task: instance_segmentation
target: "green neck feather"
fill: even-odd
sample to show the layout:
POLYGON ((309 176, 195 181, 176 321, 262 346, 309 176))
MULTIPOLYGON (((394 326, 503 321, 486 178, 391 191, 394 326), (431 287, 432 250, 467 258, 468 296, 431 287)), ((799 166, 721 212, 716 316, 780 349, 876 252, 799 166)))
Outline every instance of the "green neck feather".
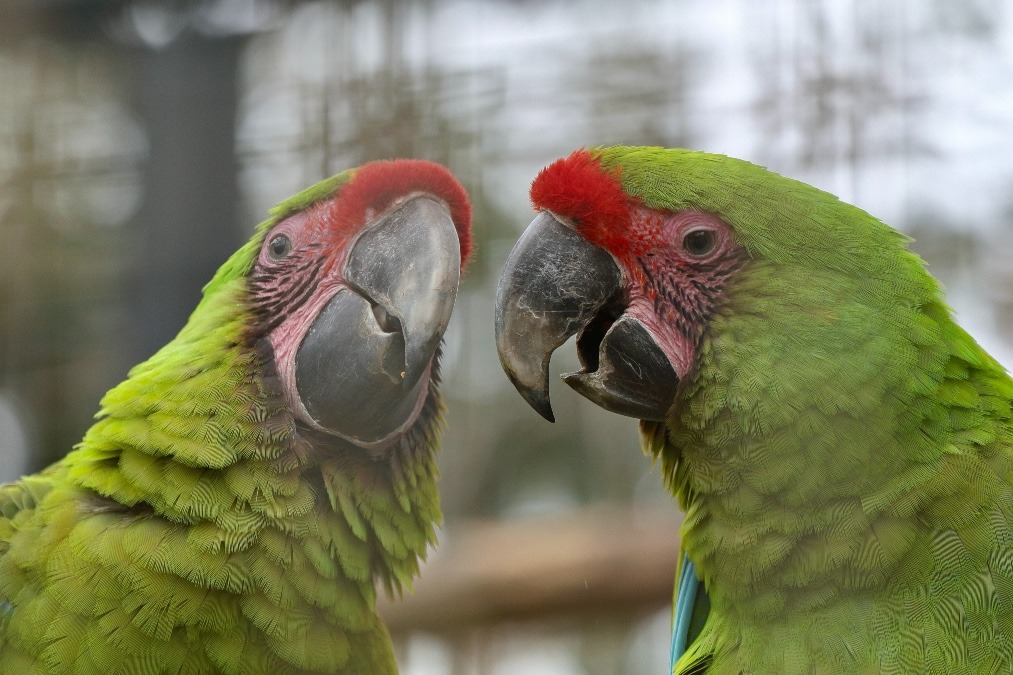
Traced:
POLYGON ((824 608, 849 589, 885 593, 892 571, 917 539, 936 525, 932 504, 967 487, 963 476, 1010 441, 1010 380, 1001 367, 954 323, 923 263, 906 249, 906 238, 871 216, 821 191, 740 160, 690 151, 617 147, 594 149, 606 167, 619 166, 624 188, 650 207, 676 211, 689 208, 716 213, 730 224, 751 258, 724 291, 723 306, 711 320, 699 346, 695 371, 684 381, 667 425, 643 424, 646 448, 661 456, 667 478, 687 513, 682 535, 685 549, 706 581, 716 606, 763 621, 789 608, 824 608))

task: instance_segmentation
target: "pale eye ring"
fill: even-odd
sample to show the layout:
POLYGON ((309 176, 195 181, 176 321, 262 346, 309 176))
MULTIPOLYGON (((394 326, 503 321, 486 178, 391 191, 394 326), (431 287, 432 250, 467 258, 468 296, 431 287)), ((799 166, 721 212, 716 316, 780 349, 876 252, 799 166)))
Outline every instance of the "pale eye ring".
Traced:
POLYGON ((272 238, 268 246, 268 255, 272 260, 279 261, 285 258, 291 253, 292 247, 291 241, 286 235, 280 234, 272 238))
POLYGON ((683 247, 689 255, 696 257, 704 257, 710 254, 715 248, 717 244, 717 235, 712 229, 706 228, 699 228, 687 232, 683 237, 683 247))

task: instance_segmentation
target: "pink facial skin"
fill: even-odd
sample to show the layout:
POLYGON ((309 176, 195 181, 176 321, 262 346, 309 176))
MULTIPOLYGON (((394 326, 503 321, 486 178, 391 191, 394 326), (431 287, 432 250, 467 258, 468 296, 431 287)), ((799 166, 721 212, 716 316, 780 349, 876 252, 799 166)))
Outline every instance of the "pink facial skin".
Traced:
MULTIPOLYGON (((254 272, 260 303, 273 303, 290 309, 274 325, 267 338, 272 347, 276 369, 289 405, 297 418, 309 427, 343 437, 339 432, 321 427, 306 410, 298 391, 296 377, 296 355, 306 334, 321 311, 340 290, 350 288, 343 275, 348 255, 358 236, 386 213, 422 193, 412 193, 392 202, 387 209, 379 213, 371 209, 365 213, 366 222, 362 229, 335 242, 330 228, 326 227, 326 214, 319 208, 312 208, 285 219, 269 231, 264 239, 254 272), (280 236, 287 237, 292 251, 280 261, 272 257, 272 244, 280 236)), ((412 416, 388 437, 368 445, 368 449, 381 449, 414 422, 423 407, 428 389, 422 386, 412 416)), ((422 379, 428 383, 431 367, 422 374, 422 379)))
POLYGON ((659 212, 640 205, 631 206, 631 238, 643 244, 634 254, 618 261, 626 279, 629 306, 625 312, 639 320, 650 333, 668 358, 680 379, 684 378, 692 368, 695 361, 697 343, 728 279, 745 258, 745 253, 735 240, 731 229, 716 215, 695 211, 669 213, 659 212), (713 244, 704 254, 693 249, 692 242, 704 242, 709 235, 713 244))
POLYGON ((299 419, 313 427, 317 426, 303 405, 296 388, 295 357, 304 336, 322 309, 339 290, 346 287, 341 274, 349 249, 347 240, 325 253, 321 242, 329 239, 321 218, 312 209, 294 215, 284 220, 266 234, 257 263, 258 271, 264 270, 265 283, 259 286, 262 298, 275 298, 280 304, 299 303, 278 322, 268 336, 274 355, 275 365, 289 404, 299 419), (291 254, 281 262, 272 259, 270 252, 273 241, 280 236, 287 236, 291 244, 291 254))
POLYGON ((748 255, 735 240, 732 229, 714 214, 693 210, 672 212, 650 209, 638 198, 624 192, 620 168, 603 168, 598 158, 582 148, 544 168, 532 184, 531 199, 536 210, 546 210, 613 256, 623 273, 628 305, 626 312, 642 323, 668 358, 680 380, 693 368, 696 346, 730 276, 748 255), (694 252, 687 237, 698 230, 713 236, 713 245, 704 253, 694 252))

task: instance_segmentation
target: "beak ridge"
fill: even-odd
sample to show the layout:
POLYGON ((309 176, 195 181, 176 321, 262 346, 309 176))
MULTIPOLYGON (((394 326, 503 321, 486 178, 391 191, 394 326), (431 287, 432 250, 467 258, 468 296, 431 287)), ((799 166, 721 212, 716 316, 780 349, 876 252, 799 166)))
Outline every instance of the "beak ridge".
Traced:
POLYGON ((296 382, 299 396, 309 416, 320 427, 365 447, 383 442, 411 424, 425 399, 428 373, 452 314, 460 276, 460 242, 447 206, 431 198, 421 196, 411 199, 362 233, 351 247, 343 272, 348 288, 341 289, 325 305, 305 335, 296 354, 296 382))
POLYGON ((413 384, 426 368, 448 325, 454 305, 460 277, 460 243, 450 213, 443 204, 431 198, 419 196, 408 202, 362 234, 353 246, 346 264, 345 279, 372 300, 379 327, 389 332, 403 332, 405 350, 403 368, 393 375, 413 384))
POLYGON ((622 276, 618 265, 606 251, 590 243, 574 230, 557 220, 551 213, 543 211, 532 222, 522 235, 508 257, 497 290, 495 316, 496 345, 502 366, 513 384, 528 403, 548 421, 554 421, 549 395, 549 362, 553 351, 588 324, 599 310, 622 294, 622 276))

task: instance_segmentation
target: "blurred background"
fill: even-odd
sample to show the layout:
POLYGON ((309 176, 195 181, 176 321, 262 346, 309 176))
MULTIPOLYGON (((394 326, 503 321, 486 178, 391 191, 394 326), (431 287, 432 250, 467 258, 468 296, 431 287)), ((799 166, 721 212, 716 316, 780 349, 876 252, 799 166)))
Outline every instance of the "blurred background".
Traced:
MULTIPOLYGON (((462 181, 474 200, 477 252, 460 292, 443 359, 450 420, 441 458, 445 527, 413 596, 383 606, 406 674, 530 673, 663 673, 667 666, 670 598, 678 545, 678 511, 639 445, 634 421, 601 412, 562 386, 552 386, 557 425, 548 425, 525 405, 500 371, 492 337, 493 295, 498 272, 512 244, 532 216, 526 187, 542 165, 583 145, 617 142, 689 147, 740 156, 836 193, 913 236, 965 327, 1007 367, 1013 363, 1013 13, 1004 0, 672 0, 652 2, 535 1, 61 0, 0 1, 0 448, 0 480, 10 480, 63 456, 87 429, 102 394, 179 330, 214 270, 252 231, 270 205, 320 178, 372 159, 411 155, 446 163, 462 181)), ((562 349, 553 361, 554 373, 576 368, 573 350, 562 349)))

